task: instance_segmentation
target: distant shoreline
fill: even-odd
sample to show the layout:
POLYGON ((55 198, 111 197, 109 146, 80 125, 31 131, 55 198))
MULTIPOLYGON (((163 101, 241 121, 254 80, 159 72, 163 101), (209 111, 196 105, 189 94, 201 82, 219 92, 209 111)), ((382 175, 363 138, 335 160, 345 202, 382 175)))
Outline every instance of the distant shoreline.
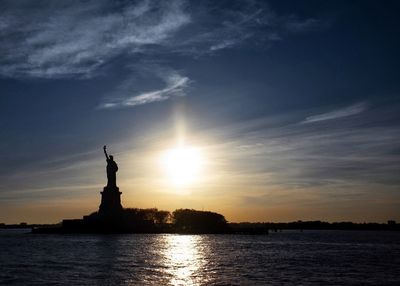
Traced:
MULTIPOLYGON (((377 231, 400 231, 400 224, 393 221, 388 221, 388 223, 371 223, 335 222, 332 223, 319 221, 294 221, 296 222, 274 223, 270 222, 258 223, 243 222, 239 223, 228 223, 229 228, 231 229, 233 234, 242 233, 260 233, 266 230, 270 232, 279 232, 285 230, 299 230, 297 231, 306 230, 347 230, 366 231, 370 230, 377 231)), ((26 223, 14 224, 10 224, 0 223, 0 229, 22 229, 55 228, 60 227, 61 224, 30 224, 26 223)), ((178 231, 161 231, 156 233, 175 233, 180 234, 185 233, 178 231)))

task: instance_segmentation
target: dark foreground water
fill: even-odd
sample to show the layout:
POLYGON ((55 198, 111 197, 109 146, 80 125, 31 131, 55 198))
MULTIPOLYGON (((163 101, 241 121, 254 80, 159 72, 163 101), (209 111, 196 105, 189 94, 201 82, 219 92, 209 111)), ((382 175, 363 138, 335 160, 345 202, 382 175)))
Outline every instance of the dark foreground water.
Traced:
POLYGON ((30 234, 25 230, 0 230, 0 284, 13 285, 176 285, 371 285, 400 285, 400 232, 381 232, 321 231, 273 233, 265 236, 225 235, 38 235, 30 234))

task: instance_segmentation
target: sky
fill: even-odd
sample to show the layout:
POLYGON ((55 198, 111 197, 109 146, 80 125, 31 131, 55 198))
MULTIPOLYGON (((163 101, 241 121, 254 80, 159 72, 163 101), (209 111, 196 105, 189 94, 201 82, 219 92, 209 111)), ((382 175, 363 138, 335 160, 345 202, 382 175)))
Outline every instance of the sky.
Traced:
POLYGON ((326 221, 385 222, 390 219, 400 220, 400 37, 399 1, 311 1, 213 0, 197 1, 172 0, 168 1, 47 1, 0 1, 0 222, 56 223, 65 218, 79 218, 98 209, 102 188, 106 185, 105 160, 102 148, 105 144, 118 164, 117 183, 122 193, 123 207, 156 208, 173 211, 179 207, 220 212, 230 221, 267 221, 322 220, 326 221), (202 167, 192 182, 183 186, 172 185, 159 162, 165 152, 179 144, 195 149, 202 155, 202 167))

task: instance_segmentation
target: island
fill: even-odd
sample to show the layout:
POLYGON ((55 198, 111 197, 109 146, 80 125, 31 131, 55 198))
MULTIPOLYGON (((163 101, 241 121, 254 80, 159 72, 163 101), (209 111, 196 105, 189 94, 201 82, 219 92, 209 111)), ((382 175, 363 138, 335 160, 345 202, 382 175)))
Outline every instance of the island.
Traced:
MULTIPOLYGON (((100 205, 97 211, 85 216, 81 219, 64 219, 60 224, 35 227, 31 229, 33 233, 180 233, 195 234, 218 233, 234 233, 223 215, 209 211, 201 211, 190 209, 179 209, 172 212, 160 210, 153 208, 149 209, 127 208, 123 208, 121 201, 121 193, 117 184, 117 176, 118 166, 112 155, 108 155, 106 145, 103 149, 107 164, 106 166, 107 184, 100 193, 101 197, 100 205)), ((268 231, 264 229, 260 233, 267 233, 268 231)))

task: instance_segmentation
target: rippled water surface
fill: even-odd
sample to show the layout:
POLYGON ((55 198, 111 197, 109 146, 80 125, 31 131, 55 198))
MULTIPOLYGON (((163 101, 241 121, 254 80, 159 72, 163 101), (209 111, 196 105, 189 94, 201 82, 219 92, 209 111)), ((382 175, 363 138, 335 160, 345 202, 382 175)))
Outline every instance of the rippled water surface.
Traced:
POLYGON ((228 235, 149 235, 145 234, 117 235, 34 235, 25 230, 0 230, 0 284, 15 285, 40 285, 44 284, 59 285, 309 285, 400 285, 400 232, 350 232, 337 231, 291 232, 274 233, 264 236, 228 235))

